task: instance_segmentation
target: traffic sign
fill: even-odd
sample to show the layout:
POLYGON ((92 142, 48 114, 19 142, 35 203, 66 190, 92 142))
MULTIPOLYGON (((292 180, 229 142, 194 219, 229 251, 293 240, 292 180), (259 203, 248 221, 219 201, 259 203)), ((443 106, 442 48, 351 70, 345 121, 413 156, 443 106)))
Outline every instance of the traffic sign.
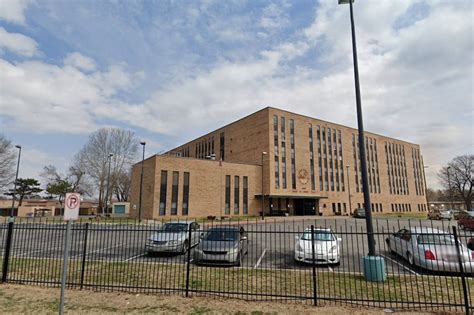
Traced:
POLYGON ((78 193, 67 193, 66 195, 65 202, 64 215, 64 219, 65 221, 74 220, 78 220, 80 204, 80 194, 78 193))

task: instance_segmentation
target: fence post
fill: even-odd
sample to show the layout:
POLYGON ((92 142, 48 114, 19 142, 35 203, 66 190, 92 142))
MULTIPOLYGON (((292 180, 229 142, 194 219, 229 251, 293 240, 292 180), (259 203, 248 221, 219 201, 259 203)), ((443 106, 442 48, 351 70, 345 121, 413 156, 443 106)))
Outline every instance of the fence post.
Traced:
POLYGON ((314 232, 314 225, 311 225, 311 236, 312 256, 312 270, 313 290, 313 302, 316 307, 317 305, 317 288, 316 279, 315 254, 314 232))
POLYGON ((469 305, 467 287, 464 270, 461 255, 460 246, 457 233, 457 230, 455 226, 452 226, 453 233, 455 241, 456 248, 460 270, 462 285, 463 288, 464 302, 465 307, 466 315, 469 315, 469 305))
POLYGON ((186 291, 185 296, 188 297, 189 295, 189 286, 190 268, 190 263, 191 247, 191 243, 192 235, 191 226, 192 225, 188 224, 188 242, 187 261, 186 280, 186 291))
POLYGON ((9 264, 9 259, 10 255, 12 238, 13 234, 13 229, 14 221, 9 221, 8 224, 7 236, 5 244, 5 248, 3 264, 2 275, 2 283, 4 283, 7 281, 7 277, 9 264))
POLYGON ((88 237, 89 223, 85 223, 85 231, 83 249, 82 261, 81 270, 80 288, 81 290, 83 289, 84 279, 85 269, 86 261, 86 257, 87 243, 88 237))

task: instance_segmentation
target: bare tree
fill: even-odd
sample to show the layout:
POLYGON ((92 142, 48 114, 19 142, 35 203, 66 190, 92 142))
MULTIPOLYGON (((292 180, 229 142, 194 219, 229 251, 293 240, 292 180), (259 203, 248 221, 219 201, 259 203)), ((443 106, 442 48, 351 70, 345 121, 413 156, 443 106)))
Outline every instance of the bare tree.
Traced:
POLYGON ((116 197, 118 201, 123 202, 125 202, 129 200, 129 196, 131 187, 131 169, 128 169, 116 174, 114 174, 114 192, 116 197))
POLYGON ((67 175, 60 174, 54 165, 48 165, 43 168, 43 171, 40 175, 44 180, 46 187, 45 191, 52 196, 57 196, 58 200, 61 205, 66 193, 71 192, 77 192, 83 195, 91 195, 92 189, 91 185, 86 181, 85 177, 85 173, 81 170, 74 166, 69 167, 67 175))
POLYGON ((74 165, 79 169, 84 171, 93 182, 94 186, 98 189, 99 206, 102 210, 105 202, 105 195, 107 184, 107 178, 109 158, 109 154, 114 154, 110 159, 111 167, 110 176, 109 197, 111 201, 114 190, 114 186, 116 175, 128 170, 137 157, 139 142, 135 137, 133 132, 121 129, 111 128, 103 128, 91 134, 88 141, 75 157, 74 165))
POLYGON ((0 190, 2 190, 13 182, 14 172, 15 158, 15 154, 12 143, 2 135, 0 135, 0 190))
POLYGON ((438 174, 441 184, 447 189, 451 196, 457 197, 463 200, 468 211, 472 210, 473 189, 474 175, 474 155, 464 155, 456 157, 448 163, 448 165, 442 168, 438 174))

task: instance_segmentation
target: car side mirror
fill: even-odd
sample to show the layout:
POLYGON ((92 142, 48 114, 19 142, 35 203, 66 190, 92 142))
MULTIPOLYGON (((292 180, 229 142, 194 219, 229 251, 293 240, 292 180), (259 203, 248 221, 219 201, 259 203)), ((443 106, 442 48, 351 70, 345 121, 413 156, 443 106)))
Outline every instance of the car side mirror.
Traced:
POLYGON ((202 239, 203 237, 204 239, 204 234, 205 233, 201 232, 199 237, 202 239))
POLYGON ((248 240, 248 237, 246 236, 242 236, 241 239, 242 241, 247 240, 248 240))
POLYGON ((299 241, 299 236, 295 236, 295 240, 298 241, 299 241))
POLYGON ((338 242, 342 242, 342 238, 338 237, 337 240, 338 242))

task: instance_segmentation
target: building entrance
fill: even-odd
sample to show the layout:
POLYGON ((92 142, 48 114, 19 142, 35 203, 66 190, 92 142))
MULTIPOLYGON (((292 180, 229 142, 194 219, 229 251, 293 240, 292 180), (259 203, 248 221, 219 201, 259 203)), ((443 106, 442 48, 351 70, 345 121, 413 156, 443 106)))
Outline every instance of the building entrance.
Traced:
POLYGON ((295 215, 319 215, 319 201, 316 199, 295 199, 294 202, 294 207, 295 215))

